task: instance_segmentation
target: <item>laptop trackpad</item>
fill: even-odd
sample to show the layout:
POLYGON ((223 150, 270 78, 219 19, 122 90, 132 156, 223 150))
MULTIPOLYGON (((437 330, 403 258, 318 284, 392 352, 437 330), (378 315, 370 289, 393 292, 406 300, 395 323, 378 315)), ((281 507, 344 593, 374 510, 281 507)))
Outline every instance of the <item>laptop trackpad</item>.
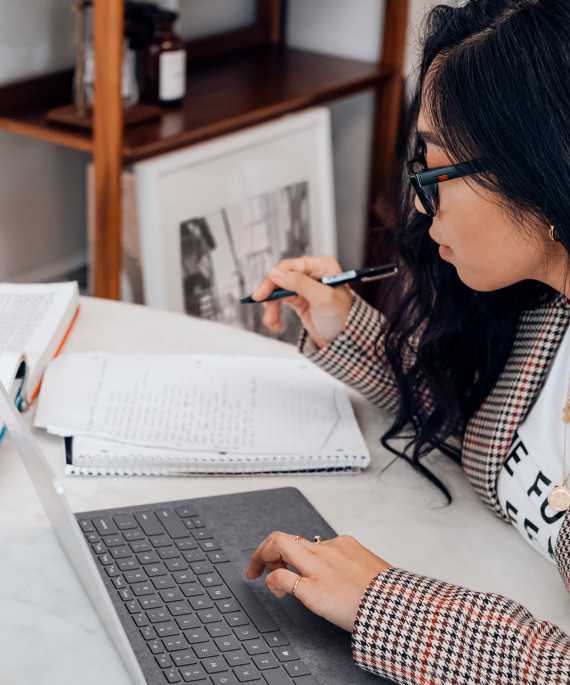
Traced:
MULTIPOLYGON (((325 619, 316 615, 304 606, 300 601, 288 593, 282 598, 274 598, 280 608, 286 611, 292 621, 300 628, 307 630, 317 630, 322 629, 323 623, 330 625, 325 619)), ((255 549, 256 548, 246 549, 241 551, 241 558, 237 560, 236 565, 243 574, 255 549)), ((268 596, 271 594, 263 584, 262 588, 256 583, 251 585, 251 588, 256 595, 260 599, 258 594, 261 588, 268 596)), ((265 604, 267 608, 267 602, 261 602, 265 604)))

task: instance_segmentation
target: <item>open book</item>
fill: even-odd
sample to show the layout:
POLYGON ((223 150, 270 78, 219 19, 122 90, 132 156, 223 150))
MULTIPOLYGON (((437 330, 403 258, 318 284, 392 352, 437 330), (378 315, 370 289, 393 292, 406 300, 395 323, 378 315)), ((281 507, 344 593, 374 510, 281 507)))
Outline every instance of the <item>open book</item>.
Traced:
POLYGON ((22 284, 0 283, 0 380, 20 410, 25 409, 37 396, 46 365, 60 350, 77 316, 79 297, 77 282, 46 284, 22 284))
POLYGON ((369 454, 355 418, 345 387, 306 360, 259 357, 207 355, 113 354, 95 353, 61 355, 50 364, 46 373, 34 425, 66 438, 66 473, 94 474, 173 475, 195 474, 335 471, 357 471, 369 464, 369 454))

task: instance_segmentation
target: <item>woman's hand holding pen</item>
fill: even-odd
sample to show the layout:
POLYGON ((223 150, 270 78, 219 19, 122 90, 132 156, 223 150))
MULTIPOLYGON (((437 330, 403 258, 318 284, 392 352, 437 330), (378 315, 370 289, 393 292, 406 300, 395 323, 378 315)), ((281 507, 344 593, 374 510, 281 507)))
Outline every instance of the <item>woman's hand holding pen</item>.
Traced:
POLYGON ((268 296, 276 287, 294 291, 297 295, 282 299, 263 303, 265 309, 263 323, 271 332, 276 333, 281 329, 281 306, 283 302, 294 309, 314 343, 320 348, 331 342, 343 329, 350 311, 352 300, 350 288, 346 285, 332 288, 317 281, 323 277, 341 273, 342 269, 334 258, 326 256, 284 259, 271 269, 252 295, 254 299, 261 300, 268 296))
POLYGON ((288 593, 293 595, 312 611, 344 629, 352 631, 358 609, 363 593, 375 576, 391 567, 385 561, 368 550, 351 537, 343 536, 317 543, 285 533, 275 531, 261 543, 253 555, 246 571, 247 578, 258 578, 267 567, 270 571, 265 580, 266 586, 278 598, 288 593), (286 566, 292 566, 296 571, 291 570, 286 566))

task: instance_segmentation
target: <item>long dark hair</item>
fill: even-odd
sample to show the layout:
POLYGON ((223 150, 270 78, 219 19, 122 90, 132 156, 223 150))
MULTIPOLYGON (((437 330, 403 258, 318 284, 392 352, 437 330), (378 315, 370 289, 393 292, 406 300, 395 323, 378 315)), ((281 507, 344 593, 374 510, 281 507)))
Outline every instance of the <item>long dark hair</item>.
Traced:
MULTIPOLYGON (((445 5, 433 7, 426 20, 424 46, 417 91, 408 115, 415 120, 421 102, 449 157, 456 162, 477 158, 489 172, 470 177, 470 181, 492 190, 515 221, 530 213, 543 221, 545 233, 551 223, 568 253, 570 242, 570 0, 473 0, 456 7, 445 5)), ((454 437, 458 437, 493 386, 504 367, 510 353, 520 312, 550 300, 556 291, 540 283, 528 280, 494 292, 475 292, 461 282, 454 267, 438 258, 438 247, 427 234, 432 220, 413 209, 413 201, 407 189, 396 239, 405 274, 396 285, 398 303, 391 316, 386 351, 400 389, 401 403, 394 423, 381 440, 386 447, 401 454, 451 498, 444 484, 421 463, 422 456, 437 448, 458 461, 461 454, 454 437), (406 440, 404 450, 395 450, 390 443, 395 436, 406 440), (416 361, 410 366, 410 346, 416 361)), ((416 137, 412 126, 410 139, 416 137)))

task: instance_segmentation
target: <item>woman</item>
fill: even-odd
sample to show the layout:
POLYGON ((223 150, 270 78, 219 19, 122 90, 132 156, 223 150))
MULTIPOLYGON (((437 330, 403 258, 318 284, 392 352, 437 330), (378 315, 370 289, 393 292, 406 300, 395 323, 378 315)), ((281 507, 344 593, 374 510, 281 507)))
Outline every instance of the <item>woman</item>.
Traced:
MULTIPOLYGON (((570 419, 570 273, 570 0, 472 0, 454 7, 438 6, 429 14, 419 87, 415 158, 409 168, 416 199, 399 237, 402 266, 399 305, 388 319, 345 288, 329 288, 315 280, 341 270, 333 258, 317 257, 284 260, 271 270, 253 296, 262 300, 277 286, 299 293, 286 302, 299 314, 305 328, 300 347, 316 363, 381 406, 396 411, 394 424, 384 439, 404 434, 410 439, 406 459, 437 482, 421 464, 421 456, 436 448, 453 457, 459 443, 461 463, 478 494, 500 516, 513 523, 534 547, 557 565, 563 582, 570 591, 570 459, 566 446, 566 421, 570 419)), ((347 536, 316 543, 275 532, 254 553, 246 575, 257 578, 268 567, 267 586, 278 597, 290 592, 311 609, 352 633, 355 662, 362 667, 402 683, 570 683, 570 638, 554 625, 535 620, 525 608, 504 597, 477 592, 395 568, 347 536)), ((273 332, 280 328, 280 302, 266 303, 264 322, 273 332)))

